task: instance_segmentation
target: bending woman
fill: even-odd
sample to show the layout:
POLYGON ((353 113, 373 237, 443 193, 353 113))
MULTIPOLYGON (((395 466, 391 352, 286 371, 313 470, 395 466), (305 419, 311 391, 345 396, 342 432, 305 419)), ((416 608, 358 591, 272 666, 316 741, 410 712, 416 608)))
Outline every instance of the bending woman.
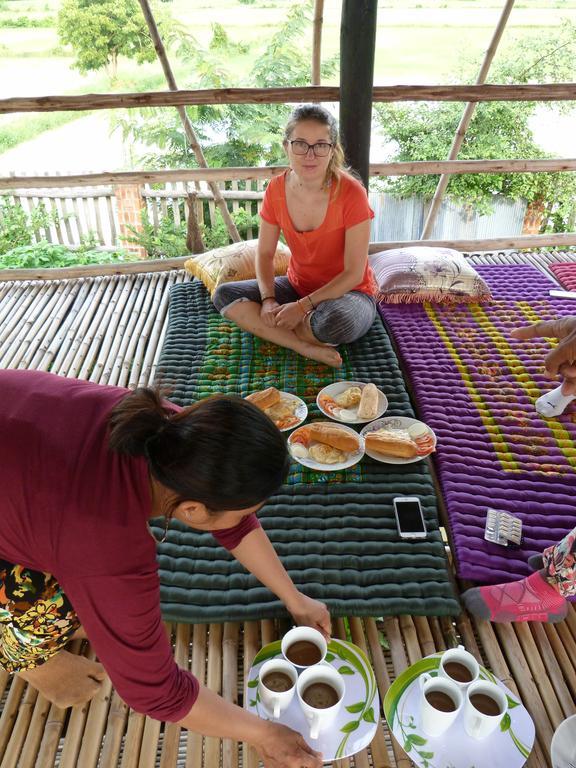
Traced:
POLYGON ((128 390, 38 372, 0 370, 0 667, 19 675, 60 707, 85 702, 98 692, 107 672, 119 694, 130 707, 159 720, 172 721, 203 734, 247 741, 257 749, 265 764, 277 768, 321 768, 321 759, 296 732, 252 715, 203 687, 190 673, 176 666, 161 617, 155 542, 147 527, 150 517, 175 518, 196 529, 208 531, 282 600, 297 623, 309 624, 329 635, 330 621, 326 606, 297 592, 254 514, 285 479, 288 463, 285 440, 271 421, 253 405, 237 397, 215 397, 182 409, 161 400, 151 389, 128 390), (102 665, 65 651, 65 645, 82 626, 102 665))
POLYGON ((290 167, 285 173, 272 179, 267 188, 262 206, 256 265, 257 279, 223 284, 215 292, 213 302, 221 314, 257 336, 334 367, 343 365, 335 345, 351 342, 365 334, 371 326, 376 313, 374 280, 368 264, 368 247, 372 212, 363 185, 342 169, 343 155, 335 119, 320 105, 303 105, 294 111, 285 129, 284 144, 290 167), (281 231, 292 253, 286 276, 275 278, 273 260, 281 231))

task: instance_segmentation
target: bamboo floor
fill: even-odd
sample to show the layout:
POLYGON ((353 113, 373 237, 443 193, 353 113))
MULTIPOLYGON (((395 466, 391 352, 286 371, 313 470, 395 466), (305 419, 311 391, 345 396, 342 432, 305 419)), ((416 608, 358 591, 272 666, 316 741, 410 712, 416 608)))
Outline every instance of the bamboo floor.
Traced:
MULTIPOLYGON (((48 281, 0 282, 0 368, 31 368, 127 387, 146 385, 152 381, 166 328, 169 286, 188 279, 182 271, 174 271, 48 281)), ((568 618, 560 624, 491 624, 462 613, 457 619, 401 616, 381 620, 350 617, 334 621, 334 635, 351 640, 367 652, 376 674, 381 701, 392 681, 408 666, 424 656, 462 643, 519 696, 535 721, 537 740, 526 765, 532 768, 550 768, 550 743, 554 730, 563 719, 576 713, 576 609, 571 605, 568 618)), ((131 711, 109 685, 88 705, 64 711, 50 704, 31 687, 0 670, 0 768, 183 768, 258 768, 257 755, 245 745, 186 732, 171 724, 162 724, 131 711)), ((287 627, 282 622, 264 621, 202 625, 168 624, 178 663, 191 669, 201 681, 231 701, 242 704, 244 677, 256 652, 263 645, 281 636, 287 627)), ((332 764, 338 768, 409 768, 413 763, 390 735, 383 719, 371 746, 352 758, 332 764)), ((547 272, 551 262, 576 260, 573 254, 472 255, 471 262, 487 264, 528 262, 547 272)), ((91 657, 90 644, 75 640, 73 650, 91 657)))

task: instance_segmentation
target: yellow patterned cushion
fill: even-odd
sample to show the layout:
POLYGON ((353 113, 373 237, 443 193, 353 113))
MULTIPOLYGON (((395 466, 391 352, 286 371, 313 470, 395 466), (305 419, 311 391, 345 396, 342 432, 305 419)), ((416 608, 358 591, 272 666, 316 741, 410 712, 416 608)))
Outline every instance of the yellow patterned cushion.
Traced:
MULTIPOLYGON (((195 255, 185 262, 184 267, 190 274, 201 280, 212 295, 217 287, 223 283, 256 278, 255 265, 255 259, 258 240, 254 240, 243 241, 195 255)), ((285 275, 287 270, 290 252, 286 245, 279 243, 274 258, 275 275, 285 275)))

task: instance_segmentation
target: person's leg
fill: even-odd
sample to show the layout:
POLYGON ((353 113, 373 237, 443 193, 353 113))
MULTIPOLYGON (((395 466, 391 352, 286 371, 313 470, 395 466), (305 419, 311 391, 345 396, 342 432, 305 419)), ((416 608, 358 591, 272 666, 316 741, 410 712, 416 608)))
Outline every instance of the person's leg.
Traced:
POLYGON ((493 621, 537 621, 558 622, 567 616, 568 605, 565 598, 576 595, 576 527, 558 543, 545 549, 542 556, 534 555, 529 558, 529 564, 533 567, 539 567, 536 573, 519 581, 497 585, 475 588, 466 591, 462 597, 466 606, 471 613, 493 621))
POLYGON ((55 579, 49 574, 31 570, 0 560, 0 667, 11 673, 16 674, 39 690, 48 700, 60 707, 70 706, 88 701, 100 690, 106 674, 101 664, 65 651, 64 647, 81 629, 79 621, 71 605, 55 579))
MULTIPOLYGON (((252 284, 241 287, 240 283, 224 284, 218 288, 213 297, 214 304, 224 317, 231 320, 243 329, 261 338, 292 350, 303 356, 334 367, 342 366, 342 359, 336 350, 317 341, 313 341, 302 338, 294 331, 265 325, 260 317, 261 304, 259 300, 260 295, 256 281, 243 281, 252 284)), ((296 300, 298 296, 289 284, 286 278, 276 278, 276 300, 281 304, 296 300)))
POLYGON ((346 294, 340 298, 321 302, 316 309, 309 317, 309 324, 310 330, 316 340, 323 343, 334 345, 350 343, 366 334, 372 325, 376 314, 376 305, 374 300, 370 295, 355 291, 346 294))
POLYGON ((106 674, 102 665, 84 657, 73 654, 65 650, 61 650, 34 668, 19 671, 17 675, 35 688, 47 699, 58 707, 63 708, 85 703, 92 699, 102 688, 102 684, 106 679, 106 674))
POLYGON ((561 596, 557 584, 547 578, 546 572, 542 570, 534 573, 524 579, 507 583, 472 588, 463 593, 462 599, 469 612, 482 618, 494 622, 508 622, 535 621, 555 623, 561 621, 566 617, 568 608, 565 598, 561 596))

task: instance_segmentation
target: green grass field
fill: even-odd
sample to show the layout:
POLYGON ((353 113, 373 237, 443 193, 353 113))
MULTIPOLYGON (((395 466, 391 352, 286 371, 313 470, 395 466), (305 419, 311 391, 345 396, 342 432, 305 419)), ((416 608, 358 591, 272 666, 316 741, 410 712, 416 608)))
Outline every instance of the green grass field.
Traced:
MULTIPOLYGON (((377 47, 375 65, 375 84, 401 83, 444 83, 453 81, 458 63, 464 53, 480 62, 502 10, 503 0, 380 0, 378 8, 377 47)), ((105 74, 101 72, 82 75, 73 68, 73 51, 61 49, 55 27, 29 28, 0 27, 0 97, 99 92, 111 90, 105 74)), ((236 0, 174 0, 159 5, 186 27, 201 45, 208 45, 215 22, 224 26, 232 40, 257 44, 271 36, 285 18, 287 9, 298 0, 258 0, 252 5, 244 5, 236 0)), ((564 18, 576 23, 576 0, 517 0, 500 45, 499 53, 512 49, 520 37, 536 37, 545 28, 560 27, 564 18)), ((156 62, 140 66, 131 61, 120 60, 117 89, 126 91, 165 87, 160 65, 156 62)), ((0 0, 0 20, 24 16, 32 18, 56 17, 61 0, 0 0)), ((325 0, 322 50, 325 57, 337 54, 339 50, 341 0, 325 0)), ((4 130, 4 147, 13 146, 19 135, 27 139, 35 134, 29 126, 20 132, 18 127, 25 125, 21 118, 10 116, 0 117, 0 130, 4 130)), ((230 70, 237 73, 239 87, 255 53, 227 63, 230 70)), ((173 57, 173 64, 180 86, 188 82, 187 67, 173 57)), ((302 44, 311 47, 312 27, 302 44)), ((41 121, 35 121, 36 134, 45 129, 41 121)), ((337 76, 325 84, 338 84, 337 76)))

